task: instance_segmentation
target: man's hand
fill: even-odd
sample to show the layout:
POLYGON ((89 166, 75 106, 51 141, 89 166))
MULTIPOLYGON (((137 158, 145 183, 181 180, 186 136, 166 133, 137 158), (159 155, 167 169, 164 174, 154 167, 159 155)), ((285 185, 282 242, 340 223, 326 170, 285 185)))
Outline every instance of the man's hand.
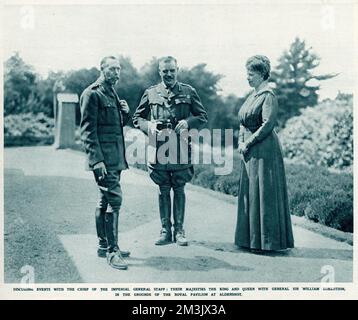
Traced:
POLYGON ((159 132, 159 130, 157 130, 157 124, 162 122, 155 122, 149 121, 148 124, 148 134, 153 135, 158 134, 159 132))
POLYGON ((189 128, 187 121, 183 119, 184 120, 180 120, 176 126, 175 129, 174 129, 177 134, 180 134, 181 131, 189 128))
POLYGON ((239 153, 243 155, 244 155, 248 152, 248 148, 246 143, 240 142, 238 148, 239 153))
POLYGON ((96 164, 95 164, 93 168, 93 169, 98 171, 99 172, 99 176, 98 179, 100 180, 104 179, 104 178, 107 174, 106 166, 105 166, 104 162, 100 162, 96 164))
POLYGON ((130 110, 128 105, 126 101, 125 100, 121 100, 119 101, 120 103, 121 111, 125 113, 129 113, 130 110))

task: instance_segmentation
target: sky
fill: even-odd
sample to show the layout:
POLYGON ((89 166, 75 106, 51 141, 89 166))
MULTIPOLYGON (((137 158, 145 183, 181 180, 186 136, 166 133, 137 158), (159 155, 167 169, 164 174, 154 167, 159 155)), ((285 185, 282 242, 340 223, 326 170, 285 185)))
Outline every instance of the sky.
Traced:
POLYGON ((357 29, 354 25, 354 14, 357 14, 357 1, 270 1, 219 1, 209 1, 175 1, 164 4, 157 2, 140 1, 128 2, 122 1, 118 4, 96 5, 92 4, 80 5, 25 5, 5 5, 3 12, 3 58, 6 59, 16 51, 44 77, 50 69, 54 71, 96 67, 102 57, 111 54, 121 54, 130 57, 135 67, 140 68, 154 56, 172 55, 178 59, 179 66, 190 68, 199 63, 206 63, 209 70, 223 75, 220 86, 224 95, 232 93, 242 97, 249 89, 246 79, 245 61, 254 54, 263 54, 269 57, 274 68, 277 64, 277 60, 297 36, 306 41, 308 47, 321 57, 321 65, 316 69, 315 74, 340 73, 337 77, 321 83, 320 98, 334 98, 339 90, 343 92, 352 92, 356 84, 357 64, 354 58, 357 54, 357 29))

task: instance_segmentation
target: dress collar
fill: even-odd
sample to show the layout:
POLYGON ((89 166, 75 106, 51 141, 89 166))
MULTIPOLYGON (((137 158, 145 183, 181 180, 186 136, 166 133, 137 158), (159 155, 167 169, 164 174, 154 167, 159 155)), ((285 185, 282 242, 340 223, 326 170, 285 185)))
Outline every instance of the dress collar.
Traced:
POLYGON ((266 92, 268 92, 274 95, 273 89, 270 86, 268 82, 269 81, 265 81, 265 83, 261 89, 257 92, 253 91, 254 92, 254 96, 258 96, 266 92))

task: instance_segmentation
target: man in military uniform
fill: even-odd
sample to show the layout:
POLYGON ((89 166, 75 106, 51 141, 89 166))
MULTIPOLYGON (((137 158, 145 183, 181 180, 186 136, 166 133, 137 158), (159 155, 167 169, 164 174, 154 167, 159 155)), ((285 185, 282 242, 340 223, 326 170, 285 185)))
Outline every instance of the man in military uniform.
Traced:
POLYGON ((126 100, 120 100, 113 87, 119 79, 121 66, 117 58, 113 56, 108 56, 102 59, 100 66, 101 74, 98 80, 85 89, 80 98, 81 116, 81 136, 87 156, 88 164, 88 169, 93 171, 95 179, 99 189, 99 202, 95 212, 96 229, 99 242, 97 253, 99 257, 106 257, 109 265, 118 269, 127 269, 127 264, 123 258, 129 256, 129 252, 120 250, 118 246, 118 220, 122 199, 120 180, 121 171, 127 169, 128 165, 125 156, 125 149, 123 127, 129 120, 129 108, 126 100))
POLYGON ((134 126, 139 128, 149 136, 149 142, 155 140, 156 158, 148 161, 148 167, 151 179, 159 186, 159 210, 162 227, 159 238, 154 244, 159 245, 164 245, 173 242, 185 247, 188 243, 183 230, 185 207, 185 197, 184 188, 186 183, 190 181, 193 176, 193 167, 190 161, 190 140, 186 148, 182 148, 188 140, 183 141, 183 132, 190 129, 198 129, 207 123, 207 114, 195 89, 189 85, 177 81, 178 68, 176 58, 170 56, 159 59, 159 72, 162 82, 145 90, 138 107, 133 117, 134 126), (177 140, 168 151, 176 154, 176 163, 162 163, 158 156, 160 147, 163 143, 160 138, 162 131, 175 131, 177 140), (171 203, 171 188, 174 192, 173 206, 174 232, 172 236, 171 203), (183 152, 188 152, 187 157, 183 156, 183 152))

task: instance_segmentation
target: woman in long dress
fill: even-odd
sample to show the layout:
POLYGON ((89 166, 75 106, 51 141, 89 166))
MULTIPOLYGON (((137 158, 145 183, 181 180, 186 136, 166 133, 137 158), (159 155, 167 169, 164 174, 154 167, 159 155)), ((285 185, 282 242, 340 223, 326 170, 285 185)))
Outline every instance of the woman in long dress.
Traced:
POLYGON ((240 109, 239 114, 240 129, 239 134, 239 152, 241 156, 242 166, 239 184, 237 222, 235 237, 235 242, 237 246, 248 248, 253 251, 274 250, 281 250, 294 247, 294 243, 288 201, 285 172, 281 146, 274 128, 276 123, 278 104, 274 93, 268 84, 270 72, 270 62, 268 58, 259 54, 248 59, 246 66, 249 85, 254 89, 240 109))

